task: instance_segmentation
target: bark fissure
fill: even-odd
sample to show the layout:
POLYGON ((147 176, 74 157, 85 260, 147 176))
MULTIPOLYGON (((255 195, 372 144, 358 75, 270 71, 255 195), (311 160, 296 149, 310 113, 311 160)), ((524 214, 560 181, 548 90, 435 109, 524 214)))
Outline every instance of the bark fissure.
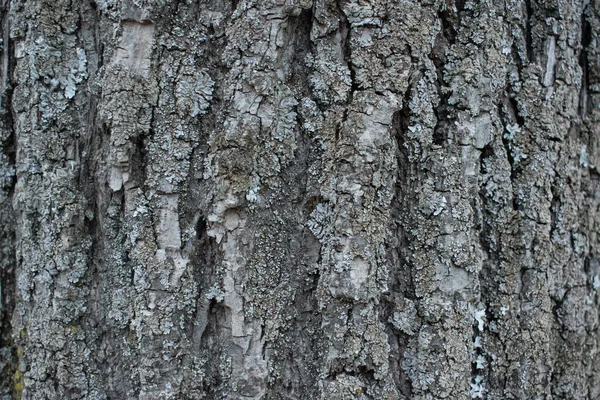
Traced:
POLYGON ((525 23, 524 21, 525 38, 524 39, 526 52, 527 62, 534 62, 534 56, 533 29, 533 25, 535 16, 534 11, 532 5, 532 0, 524 0, 525 10, 525 23))
POLYGON ((18 372, 18 351, 13 336, 12 318, 16 300, 16 272, 17 260, 15 250, 16 240, 14 226, 16 222, 12 203, 15 191, 16 181, 15 169, 16 165, 16 140, 13 127, 14 112, 12 106, 12 88, 10 77, 14 68, 14 60, 9 56, 14 49, 14 45, 9 35, 10 28, 9 23, 10 3, 4 0, 0 8, 2 37, 0 52, 0 59, 2 64, 0 74, 0 167, 0 242, 0 397, 19 396, 22 379, 18 372))
POLYGON ((581 80, 581 86, 579 98, 579 106, 578 113, 581 118, 584 118, 590 108, 589 85, 590 84, 589 79, 588 64, 589 62, 587 52, 592 39, 592 30, 591 25, 586 18, 586 14, 588 11, 589 5, 582 10, 581 21, 581 47, 579 50, 579 67, 580 65, 582 75, 581 80))

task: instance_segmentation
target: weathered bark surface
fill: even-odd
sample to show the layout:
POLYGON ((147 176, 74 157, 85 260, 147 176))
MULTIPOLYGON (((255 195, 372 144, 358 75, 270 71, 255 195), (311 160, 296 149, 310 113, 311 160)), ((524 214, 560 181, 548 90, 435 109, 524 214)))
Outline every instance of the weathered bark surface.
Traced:
POLYGON ((486 1, 438 0, 2 0, 0 155, 0 399, 600 399, 600 297, 600 37, 600 1, 490 0, 486 1))

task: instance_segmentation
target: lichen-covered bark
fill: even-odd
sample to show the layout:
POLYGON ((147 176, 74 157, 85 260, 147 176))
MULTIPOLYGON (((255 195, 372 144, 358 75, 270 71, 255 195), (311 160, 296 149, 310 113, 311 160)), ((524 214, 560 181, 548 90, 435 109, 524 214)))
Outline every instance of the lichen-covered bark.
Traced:
POLYGON ((487 1, 307 0, 2 0, 0 64, 0 398, 33 399, 594 399, 600 397, 599 327, 600 237, 600 2, 592 1, 491 0, 487 1))

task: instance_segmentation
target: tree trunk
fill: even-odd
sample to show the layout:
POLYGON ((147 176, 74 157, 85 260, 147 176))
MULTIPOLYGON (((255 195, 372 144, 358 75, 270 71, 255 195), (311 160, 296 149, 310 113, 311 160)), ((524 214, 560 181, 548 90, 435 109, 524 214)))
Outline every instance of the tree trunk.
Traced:
POLYGON ((600 100, 600 2, 596 0, 422 0, 2 0, 0 154, 0 389, 0 399, 596 399, 600 396, 600 100))

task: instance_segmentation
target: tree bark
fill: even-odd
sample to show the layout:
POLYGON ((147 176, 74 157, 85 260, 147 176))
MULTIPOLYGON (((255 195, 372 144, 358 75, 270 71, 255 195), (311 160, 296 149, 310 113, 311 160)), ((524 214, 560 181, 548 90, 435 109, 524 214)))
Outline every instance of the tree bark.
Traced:
POLYGON ((593 0, 422 0, 1 0, 0 109, 0 399, 600 399, 600 237, 600 2, 593 0))

